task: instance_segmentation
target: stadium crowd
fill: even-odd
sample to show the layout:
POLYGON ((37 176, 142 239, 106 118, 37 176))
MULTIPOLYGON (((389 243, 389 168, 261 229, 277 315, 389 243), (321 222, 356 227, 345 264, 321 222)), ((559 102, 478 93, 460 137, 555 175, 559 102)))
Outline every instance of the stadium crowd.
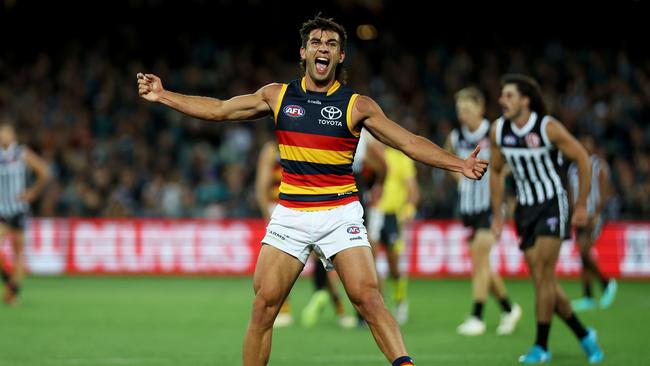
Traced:
MULTIPOLYGON (((134 77, 139 70, 149 70, 161 77, 166 88, 189 94, 210 95, 222 98, 253 91, 268 82, 293 80, 299 73, 297 50, 298 37, 287 46, 253 47, 252 43, 227 47, 207 37, 198 42, 178 41, 180 57, 171 51, 152 59, 136 54, 137 34, 125 32, 126 52, 116 52, 115 39, 67 42, 57 53, 37 52, 31 57, 7 57, 0 59, 0 114, 11 117, 17 124, 20 139, 47 159, 54 177, 34 209, 34 216, 183 217, 238 218, 261 216, 256 207, 253 187, 255 162, 262 145, 272 137, 272 120, 238 124, 231 123, 213 124, 200 123, 178 113, 144 103, 138 96, 134 77)), ((378 39, 364 42, 351 33, 346 65, 353 88, 376 99, 392 119, 442 145, 450 130, 457 125, 453 96, 457 90, 473 84, 487 94, 487 117, 492 120, 499 116, 500 75, 509 72, 530 74, 539 80, 552 114, 577 135, 588 133, 594 136, 599 154, 611 164, 614 192, 605 212, 609 219, 650 219, 650 61, 638 61, 624 50, 580 49, 552 41, 534 49, 525 46, 500 49, 432 44, 415 51, 401 46, 389 32, 378 39)), ((417 217, 457 218, 457 199, 454 179, 440 171, 417 165, 422 198, 417 217)))

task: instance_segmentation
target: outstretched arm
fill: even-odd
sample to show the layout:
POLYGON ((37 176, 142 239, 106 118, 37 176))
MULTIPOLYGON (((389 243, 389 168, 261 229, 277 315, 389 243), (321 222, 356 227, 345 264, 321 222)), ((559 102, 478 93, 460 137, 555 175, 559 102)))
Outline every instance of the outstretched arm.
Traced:
POLYGON ((380 141, 403 152, 412 159, 419 161, 428 165, 460 173, 471 179, 480 179, 486 170, 488 162, 484 160, 480 160, 476 157, 479 151, 479 147, 466 159, 464 160, 446 151, 426 138, 413 134, 387 118, 375 101, 365 96, 359 96, 355 102, 352 113, 353 126, 357 127, 360 122, 380 141))
POLYGON ((492 221, 491 228, 497 240, 500 237, 503 227, 504 218, 503 217, 502 209, 504 190, 504 174, 503 174, 505 162, 496 141, 496 124, 493 124, 490 131, 491 149, 490 180, 490 192, 492 212, 492 221))
POLYGON ((195 118, 214 121, 222 121, 227 120, 232 121, 256 119, 272 113, 281 88, 281 84, 270 84, 261 88, 256 93, 238 96, 225 100, 220 100, 215 98, 185 95, 169 91, 164 89, 160 78, 155 75, 138 73, 137 78, 139 95, 149 101, 162 103, 180 112, 195 118))
MULTIPOLYGON (((445 150, 452 154, 455 154, 455 149, 453 145, 452 138, 452 134, 450 133, 447 138, 443 147, 445 150)), ((462 175, 460 173, 452 172, 451 175, 456 182, 457 183, 462 179, 462 175)))
POLYGON ((572 220, 573 225, 582 226, 586 225, 588 219, 586 205, 591 183, 591 167, 588 154, 586 150, 566 129, 562 124, 554 120, 550 120, 546 126, 546 131, 548 138, 567 158, 576 162, 578 169, 579 187, 578 192, 575 192, 577 199, 572 220))

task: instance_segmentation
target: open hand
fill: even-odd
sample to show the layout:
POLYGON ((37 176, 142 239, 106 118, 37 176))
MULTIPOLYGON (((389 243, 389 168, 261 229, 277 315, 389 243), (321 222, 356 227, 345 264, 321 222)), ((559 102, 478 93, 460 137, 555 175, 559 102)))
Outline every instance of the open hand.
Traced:
POLYGON ((587 210, 585 205, 576 205, 574 209, 574 212, 572 218, 572 224, 577 227, 584 227, 587 225, 588 221, 588 217, 587 210))

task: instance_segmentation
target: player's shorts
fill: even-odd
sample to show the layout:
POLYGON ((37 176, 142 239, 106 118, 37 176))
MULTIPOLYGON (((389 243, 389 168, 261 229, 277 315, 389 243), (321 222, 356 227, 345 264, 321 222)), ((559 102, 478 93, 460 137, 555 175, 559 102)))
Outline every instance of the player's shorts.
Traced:
POLYGON ((392 213, 388 214, 374 208, 370 210, 368 227, 371 239, 377 241, 390 249, 393 247, 400 238, 400 226, 396 214, 392 213))
POLYGON ((0 216, 0 225, 5 225, 11 229, 18 230, 25 230, 27 224, 27 220, 29 217, 29 213, 20 213, 15 215, 5 216, 0 216))
POLYGON ((490 229, 491 225, 491 210, 486 210, 475 214, 461 215, 462 221, 465 226, 471 229, 471 233, 468 239, 468 243, 472 241, 477 231, 481 229, 490 229))
POLYGON ((533 246, 538 236, 553 236, 563 240, 570 238, 570 215, 568 201, 565 194, 540 204, 529 206, 524 206, 518 205, 515 211, 515 222, 517 233, 520 238, 520 249, 525 250, 533 246))
POLYGON ((266 230, 266 234, 262 240, 263 244, 270 245, 300 260, 303 264, 306 263, 312 250, 316 253, 327 270, 334 269, 332 257, 339 252, 349 248, 361 246, 370 247, 367 236, 367 232, 363 222, 363 209, 359 201, 355 201, 333 209, 318 211, 303 211, 295 210, 279 205, 275 209, 266 230))
POLYGON ((591 224, 586 227, 578 227, 576 230, 576 236, 586 235, 590 235, 592 241, 597 240, 601 233, 604 225, 604 220, 602 215, 600 215, 594 219, 591 224))

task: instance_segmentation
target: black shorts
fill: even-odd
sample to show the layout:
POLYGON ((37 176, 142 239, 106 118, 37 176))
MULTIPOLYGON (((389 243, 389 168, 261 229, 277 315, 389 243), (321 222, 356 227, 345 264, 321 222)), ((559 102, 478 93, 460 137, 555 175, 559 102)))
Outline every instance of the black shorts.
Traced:
POLYGON ((396 243, 400 238, 400 229, 398 220, 396 214, 388 214, 378 213, 374 215, 370 225, 373 225, 373 230, 377 230, 376 224, 378 227, 378 233, 373 234, 378 238, 380 243, 391 249, 396 243), (375 219, 377 222, 372 223, 375 219))
POLYGON ((461 216, 464 226, 465 226, 474 230, 490 228, 491 224, 491 212, 488 210, 474 214, 461 216))
POLYGON ((561 197, 556 197, 541 204, 526 206, 517 205, 515 212, 515 222, 517 233, 520 238, 520 249, 525 250, 533 246, 538 236, 552 236, 557 237, 563 240, 570 238, 570 213, 568 207, 568 201, 565 195, 561 197))
POLYGON ((27 222, 29 215, 26 213, 22 213, 9 216, 0 216, 0 224, 8 226, 10 229, 19 230, 25 230, 27 222))
POLYGON ((472 241, 477 231, 481 229, 489 229, 491 225, 491 214, 490 210, 486 210, 476 214, 466 215, 461 215, 462 221, 465 226, 471 229, 471 233, 468 239, 468 243, 472 241))

